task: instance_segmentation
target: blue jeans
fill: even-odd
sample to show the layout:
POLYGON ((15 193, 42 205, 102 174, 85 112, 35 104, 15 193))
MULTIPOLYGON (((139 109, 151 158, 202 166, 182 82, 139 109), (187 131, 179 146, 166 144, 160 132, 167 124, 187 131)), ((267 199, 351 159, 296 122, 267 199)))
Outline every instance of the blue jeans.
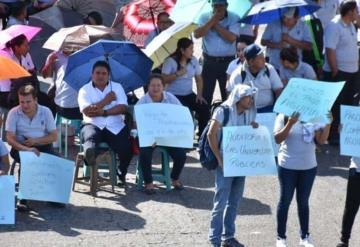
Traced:
POLYGON ((278 169, 278 175, 280 186, 280 200, 278 204, 277 213, 277 231, 278 237, 282 238, 286 238, 286 226, 288 214, 288 210, 294 194, 296 188, 296 197, 297 203, 298 213, 300 224, 300 229, 301 238, 305 238, 309 233, 309 199, 314 181, 316 176, 317 167, 311 169, 305 170, 294 170, 283 168, 279 166, 278 169))
POLYGON ((210 229, 209 234, 209 238, 210 242, 217 244, 221 244, 221 237, 225 240, 233 238, 235 233, 235 223, 239 202, 243 194, 244 189, 245 177, 224 177, 222 168, 218 167, 216 170, 215 179, 215 188, 214 203, 211 215, 210 229))

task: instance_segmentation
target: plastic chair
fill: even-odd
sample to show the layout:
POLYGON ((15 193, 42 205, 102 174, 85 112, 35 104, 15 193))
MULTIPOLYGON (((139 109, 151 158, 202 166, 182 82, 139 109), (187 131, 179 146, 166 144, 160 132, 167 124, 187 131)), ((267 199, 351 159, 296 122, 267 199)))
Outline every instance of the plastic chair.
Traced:
MULTIPOLYGON (((161 156, 161 169, 158 169, 152 168, 152 177, 154 181, 158 181, 163 183, 166 187, 166 190, 171 190, 170 166, 169 161, 170 161, 169 156, 169 155, 166 149, 162 147, 157 147, 156 150, 160 152, 161 156)), ((142 190, 144 185, 144 181, 142 171, 140 165, 139 160, 137 161, 136 176, 136 181, 137 189, 142 190)))
POLYGON ((62 141, 62 125, 66 126, 65 127, 65 131, 64 150, 64 157, 67 158, 68 156, 68 137, 67 139, 68 133, 68 126, 70 125, 74 127, 75 129, 75 135, 79 136, 80 125, 81 127, 82 120, 79 119, 79 120, 68 119, 58 114, 56 114, 56 125, 58 129, 58 137, 59 153, 62 154, 62 146, 63 148, 62 141))
POLYGON ((90 191, 93 196, 97 196, 97 191, 100 186, 108 185, 112 185, 112 192, 114 192, 114 188, 117 183, 117 172, 116 174, 117 166, 117 162, 115 153, 109 147, 106 143, 100 143, 97 148, 105 151, 98 155, 96 159, 95 165, 91 166, 87 166, 84 162, 85 158, 84 152, 78 152, 75 163, 75 173, 72 190, 75 191, 75 183, 85 184, 86 185, 90 185, 90 191), (99 170, 108 170, 109 177, 108 178, 99 174, 99 170), (83 176, 79 178, 79 169, 81 166, 83 169, 83 176), (85 180, 90 180, 90 183, 83 181, 85 180))

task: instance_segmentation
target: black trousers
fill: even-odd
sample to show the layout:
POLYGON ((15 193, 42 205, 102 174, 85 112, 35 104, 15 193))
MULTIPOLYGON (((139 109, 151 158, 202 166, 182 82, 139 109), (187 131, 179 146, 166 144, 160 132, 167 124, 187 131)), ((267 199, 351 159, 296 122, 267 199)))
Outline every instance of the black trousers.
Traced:
POLYGON ((350 238, 352 228, 355 218, 356 215, 359 209, 360 203, 360 173, 357 173, 355 168, 350 168, 349 173, 347 188, 347 192, 345 206, 342 223, 341 240, 346 243, 347 243, 350 238))
POLYGON ((190 109, 190 111, 195 111, 197 115, 198 119, 199 129, 199 137, 206 126, 209 118, 210 118, 209 107, 209 105, 197 103, 196 100, 196 95, 195 93, 191 93, 191 94, 183 96, 177 95, 175 95, 179 100, 182 104, 190 109))
POLYGON ((82 120, 83 118, 82 114, 77 106, 77 108, 63 108, 57 105, 56 106, 56 112, 60 115, 68 119, 77 120, 82 120))
MULTIPOLYGON (((41 152, 45 153, 54 154, 53 148, 51 143, 46 145, 36 146, 34 147, 39 150, 41 152)), ((19 151, 13 148, 11 148, 10 152, 10 156, 18 163, 20 163, 20 160, 19 151)))
MULTIPOLYGON (((185 149, 181 148, 169 147, 162 147, 167 149, 170 156, 173 160, 173 168, 171 174, 171 179, 176 180, 178 180, 180 176, 182 170, 185 164, 186 158, 186 154, 185 149)), ((152 163, 152 158, 153 152, 155 148, 151 147, 141 147, 140 150, 139 162, 141 167, 145 184, 148 184, 153 182, 151 169, 152 163)))
POLYGON ((340 105, 356 105, 354 96, 358 93, 359 89, 357 84, 360 82, 357 82, 357 73, 349 73, 341 71, 334 77, 330 74, 332 73, 324 71, 323 76, 324 74, 323 80, 326 81, 333 82, 346 81, 345 85, 336 100, 331 110, 334 118, 334 120, 331 126, 329 137, 329 140, 332 141, 332 140, 337 141, 339 140, 339 132, 338 130, 340 122, 340 105))
POLYGON ((103 142, 106 142, 111 149, 117 154, 120 161, 119 169, 122 176, 126 175, 128 167, 132 158, 132 153, 131 146, 129 138, 129 131, 126 125, 118 134, 114 134, 107 129, 106 128, 102 129, 102 130, 94 125, 90 124, 84 124, 81 130, 81 138, 83 142, 83 146, 85 153, 88 148, 94 148, 96 152, 101 150, 97 150, 98 145, 103 142))
POLYGON ((227 96, 226 89, 227 76, 226 71, 230 62, 235 58, 235 56, 223 57, 213 57, 203 54, 204 57, 203 62, 202 78, 204 83, 203 88, 203 96, 207 101, 209 105, 211 105, 216 84, 218 80, 220 89, 222 101, 225 101, 227 96))

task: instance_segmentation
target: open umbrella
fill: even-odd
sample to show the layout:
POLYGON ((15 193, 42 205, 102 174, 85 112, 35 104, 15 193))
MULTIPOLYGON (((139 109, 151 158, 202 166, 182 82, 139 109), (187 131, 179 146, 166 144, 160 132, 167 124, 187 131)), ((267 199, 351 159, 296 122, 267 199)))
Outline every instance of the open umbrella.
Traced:
POLYGON ((70 9, 81 14, 84 18, 85 17, 91 12, 96 11, 100 13, 102 17, 104 25, 109 27, 112 23, 115 17, 116 11, 114 0, 58 0, 55 4, 55 6, 58 6, 64 8, 70 9))
MULTIPOLYGON (((198 24, 200 16, 204 13, 212 12, 212 8, 211 4, 209 0, 177 0, 176 4, 171 13, 170 17, 173 21, 178 22, 193 22, 198 24)), ((242 17, 250 8, 251 4, 249 0, 228 0, 229 5, 228 10, 242 17)))
POLYGON ((32 57, 34 63, 37 68, 41 68, 45 62, 47 57, 51 51, 43 48, 42 47, 45 42, 50 36, 61 28, 66 27, 70 27, 82 24, 83 20, 82 16, 78 13, 71 10, 53 6, 36 14, 29 17, 29 25, 30 25, 42 28, 42 29, 38 35, 36 35, 30 44, 30 53, 32 57))
POLYGON ((92 70, 92 68, 96 61, 101 60, 107 60, 111 68, 110 79, 121 84, 126 92, 134 90, 145 85, 151 72, 152 62, 136 45, 131 42, 122 41, 100 40, 95 43, 81 50, 76 52, 69 57, 67 68, 66 68, 64 80, 72 87, 76 90, 78 90, 84 85, 90 81, 92 70))
POLYGON ((122 7, 113 23, 112 27, 122 29, 123 34, 128 40, 132 41, 139 46, 144 47, 144 42, 148 34, 156 28, 156 19, 158 14, 162 12, 170 13, 175 4, 175 0, 133 0, 128 4, 122 7))
POLYGON ((74 51, 79 50, 95 42, 100 39, 109 39, 120 40, 121 38, 120 33, 117 33, 115 29, 103 26, 85 25, 80 25, 74 27, 62 28, 51 36, 45 43, 42 48, 44 48, 56 51, 63 50, 70 50, 74 51))
POLYGON ((32 75, 21 66, 12 60, 6 57, 2 56, 0 56, 0 80, 14 79, 24 77, 30 76, 32 75))
POLYGON ((281 19, 282 14, 289 8, 293 7, 297 7, 299 12, 299 17, 304 16, 312 13, 316 11, 321 7, 314 2, 309 0, 272 0, 263 2, 254 5, 244 18, 242 18, 240 22, 244 23, 253 24, 265 24, 273 22, 273 21, 281 19))
POLYGON ((6 43, 16 37, 22 35, 22 34, 26 36, 27 40, 30 41, 36 34, 40 32, 41 28, 37 27, 30 26, 24 25, 14 25, 4 30, 0 31, 0 49, 6 48, 5 47, 6 43))
POLYGON ((189 37, 194 30, 198 27, 192 23, 176 23, 170 27, 162 32, 151 41, 143 52, 154 62, 153 69, 156 68, 163 63, 166 58, 175 52, 177 45, 178 40, 185 37, 189 37))

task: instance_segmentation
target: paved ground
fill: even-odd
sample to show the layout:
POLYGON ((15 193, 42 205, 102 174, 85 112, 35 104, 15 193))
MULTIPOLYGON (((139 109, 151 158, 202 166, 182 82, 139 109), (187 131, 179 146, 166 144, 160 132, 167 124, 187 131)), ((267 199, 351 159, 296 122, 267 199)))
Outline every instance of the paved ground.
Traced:
MULTIPOLYGON (((34 247, 47 246, 157 246, 193 246, 197 247, 207 246, 207 234, 214 187, 214 177, 212 173, 201 168, 196 152, 188 153, 188 159, 182 175, 182 180, 186 187, 184 191, 179 192, 175 191, 166 192, 163 188, 159 188, 157 195, 149 196, 136 189, 134 183, 134 164, 130 168, 130 173, 128 179, 129 187, 126 191, 122 188, 117 188, 115 193, 111 193, 108 186, 106 191, 99 192, 97 198, 90 197, 88 187, 76 185, 77 192, 72 193, 70 205, 63 209, 52 208, 44 203, 36 202, 30 203, 33 210, 30 214, 16 213, 16 226, 0 226, 0 246, 30 246, 34 247)), ((312 237, 316 246, 325 247, 335 246, 338 240, 345 197, 347 169, 349 162, 348 158, 340 157, 333 147, 324 146, 322 152, 318 154, 319 168, 311 199, 311 219, 310 224, 312 237)), ((241 202, 236 223, 236 236, 245 246, 254 247, 263 247, 274 246, 276 233, 275 222, 276 205, 278 198, 278 183, 276 177, 248 177, 246 181, 244 197, 241 202)), ((299 229, 296 208, 293 204, 289 212, 288 233, 288 242, 290 247, 298 245, 298 233, 299 229)), ((353 231, 354 235, 350 245, 354 247, 360 246, 360 219, 356 220, 353 231)), ((196 43, 196 55, 200 56, 199 43, 196 43)))
MULTIPOLYGON (((130 166, 129 187, 126 191, 121 188, 117 188, 115 193, 104 191, 99 192, 97 198, 90 197, 87 186, 77 186, 77 192, 71 194, 71 204, 64 209, 52 208, 43 203, 33 201, 31 205, 34 210, 29 214, 17 213, 15 227, 0 226, 0 234, 1 246, 143 246, 207 246, 206 240, 213 194, 214 177, 212 173, 202 169, 197 159, 197 153, 193 152, 188 154, 188 160, 182 176, 186 189, 180 192, 175 191, 167 192, 161 187, 156 195, 150 196, 136 190, 134 183, 134 165, 130 166)), ((344 202, 347 171, 349 159, 338 156, 337 152, 331 147, 325 146, 322 153, 318 153, 319 169, 311 198, 311 233, 316 246, 326 247, 335 246, 338 239, 344 202)), ((278 196, 278 183, 276 177, 249 177, 246 181, 244 198, 242 199, 236 223, 237 229, 236 236, 246 246, 274 246, 275 232, 275 215, 278 196)), ((289 213, 288 232, 289 246, 298 246, 298 222, 294 204, 289 213)), ((360 222, 358 219, 353 230, 355 234, 351 243, 354 247, 360 245, 360 222)))

